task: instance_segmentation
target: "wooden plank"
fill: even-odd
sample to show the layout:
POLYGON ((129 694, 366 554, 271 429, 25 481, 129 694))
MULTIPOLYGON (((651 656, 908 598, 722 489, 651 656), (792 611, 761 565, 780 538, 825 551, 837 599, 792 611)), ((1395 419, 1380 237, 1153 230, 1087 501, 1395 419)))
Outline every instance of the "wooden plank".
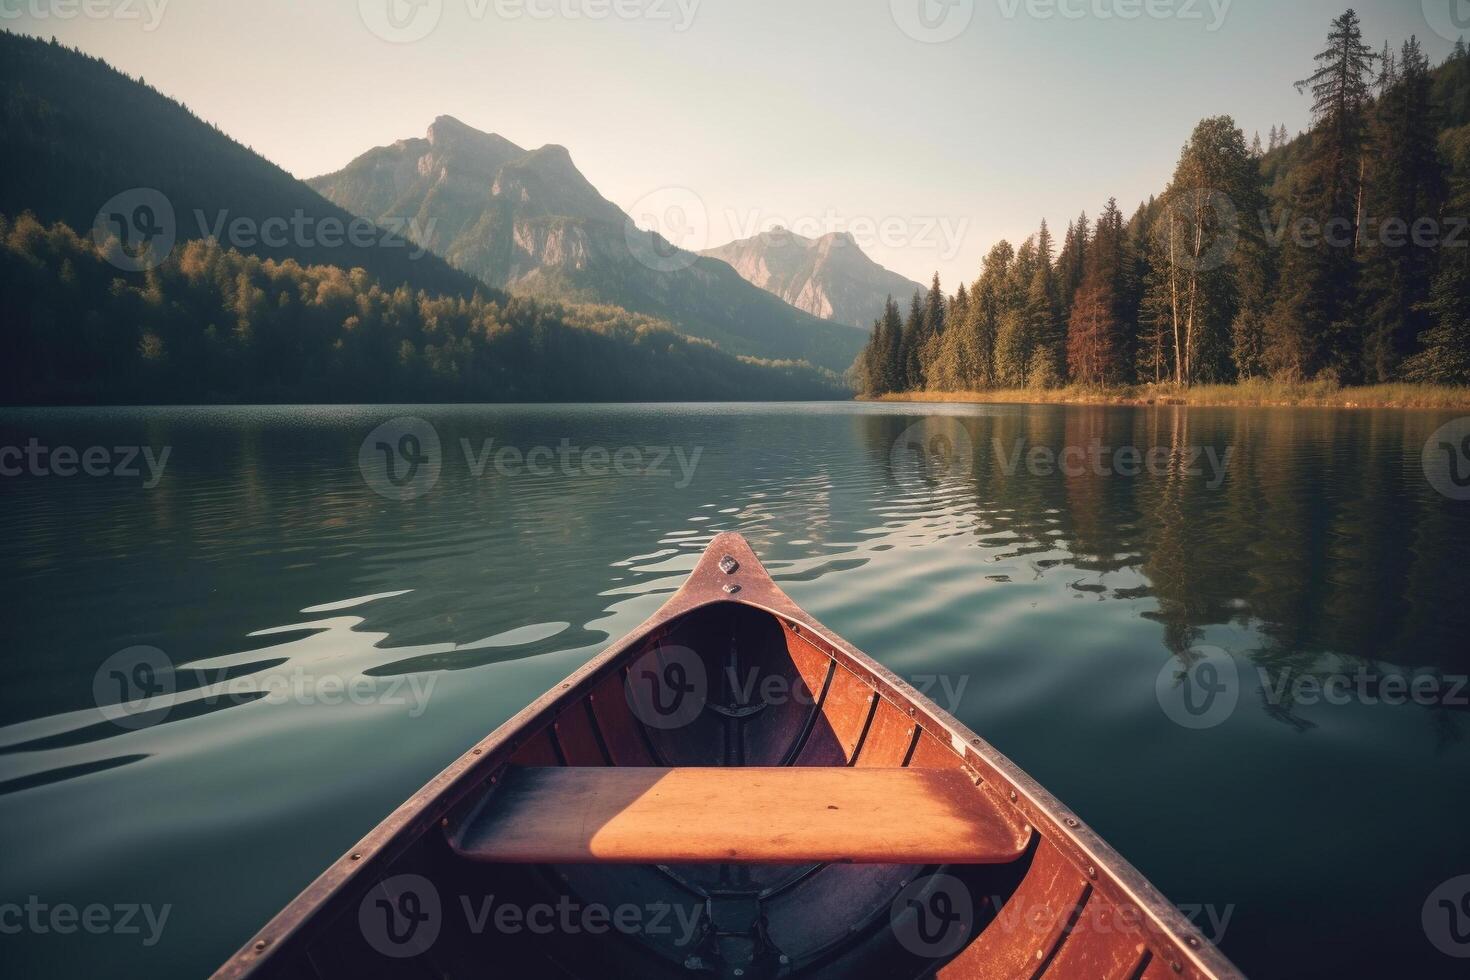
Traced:
POLYGON ((875 690, 848 670, 839 666, 835 669, 806 745, 797 761, 797 766, 846 766, 855 757, 877 698, 875 690))
POLYGON ((609 671, 588 697, 589 707, 602 734, 613 764, 619 766, 651 766, 654 762, 643 736, 641 723, 634 716, 628 704, 624 681, 620 671, 609 671))
POLYGON ((1048 965, 1045 976, 1047 980, 1086 977, 1102 980, 1133 980, 1141 970, 1148 953, 1148 948, 1141 932, 1125 920, 1119 909, 1094 892, 1066 936, 1060 950, 1048 965))
MULTIPOLYGON (((919 733, 919 729, 913 718, 907 716, 887 701, 879 699, 872 720, 855 766, 867 768, 902 767, 909 758, 910 752, 919 733)), ((939 768, 953 768, 951 765, 939 768)))
POLYGON ((825 768, 786 768, 651 769, 593 768, 512 769, 481 813, 469 825, 449 831, 450 843, 462 857, 489 863, 753 863, 792 864, 821 862, 944 864, 995 864, 1013 862, 1024 853, 1030 838, 1005 820, 962 772, 955 770, 825 768))
POLYGON ((559 716, 552 726, 553 735, 561 751, 561 755, 567 766, 604 766, 609 764, 605 754, 593 729, 588 705, 585 701, 571 706, 559 716))
POLYGON ((961 953, 938 970, 936 975, 943 980, 1031 980, 1042 973, 1090 891, 1089 885, 1055 847, 1043 839, 1039 845, 1030 869, 1021 884, 998 911, 996 919, 961 953))

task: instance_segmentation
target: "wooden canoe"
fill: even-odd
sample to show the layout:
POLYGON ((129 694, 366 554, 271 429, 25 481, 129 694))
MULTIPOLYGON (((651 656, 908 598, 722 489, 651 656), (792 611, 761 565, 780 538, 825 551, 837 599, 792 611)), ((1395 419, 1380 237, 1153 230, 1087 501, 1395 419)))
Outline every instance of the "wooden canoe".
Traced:
POLYGON ((531 976, 660 978, 664 977, 1225 978, 1241 975, 1157 890, 1070 811, 996 750, 895 675, 813 620, 776 586, 742 537, 725 533, 714 540, 687 582, 655 615, 466 753, 331 866, 215 973, 220 978, 531 976))

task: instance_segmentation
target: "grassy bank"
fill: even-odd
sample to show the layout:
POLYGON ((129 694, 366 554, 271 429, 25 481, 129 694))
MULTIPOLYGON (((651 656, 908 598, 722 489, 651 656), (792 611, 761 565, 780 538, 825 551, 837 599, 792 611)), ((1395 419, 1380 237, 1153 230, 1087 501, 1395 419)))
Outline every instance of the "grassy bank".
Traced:
POLYGON ((968 403, 1235 406, 1381 408, 1431 408, 1470 409, 1470 387, 1458 387, 1400 384, 1359 387, 1343 387, 1325 382, 1293 383, 1254 380, 1231 385, 1198 385, 1186 390, 1173 386, 1068 387, 1059 389, 1024 389, 975 392, 913 392, 880 396, 869 400, 903 402, 968 403))

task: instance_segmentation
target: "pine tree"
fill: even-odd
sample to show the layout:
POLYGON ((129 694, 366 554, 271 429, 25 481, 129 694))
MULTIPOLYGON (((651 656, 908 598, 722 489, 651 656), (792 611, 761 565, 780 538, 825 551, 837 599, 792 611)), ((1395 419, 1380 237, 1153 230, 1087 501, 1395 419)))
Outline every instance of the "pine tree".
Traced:
POLYGON ((1007 270, 1000 313, 997 321, 994 362, 995 382, 999 387, 1015 389, 1027 387, 1030 383, 1029 372, 1034 345, 1032 333, 1033 324, 1028 317, 1027 302, 1038 267, 1037 243, 1034 235, 1018 249, 1007 270))
POLYGON ((1251 156, 1255 159, 1261 159, 1265 154, 1259 130, 1255 131, 1251 146, 1251 156))
POLYGON ((1406 381, 1421 383, 1463 385, 1470 384, 1470 250, 1460 249, 1446 255, 1446 262, 1435 284, 1428 310, 1434 317, 1434 324, 1420 337, 1422 349, 1403 363, 1400 375, 1406 381))
POLYGON ((1296 87, 1312 91, 1314 123, 1312 153, 1292 201, 1293 218, 1312 219, 1322 231, 1321 239, 1305 245, 1289 242, 1284 255, 1280 296, 1266 323, 1266 350, 1271 373, 1288 378, 1312 377, 1325 370, 1340 381, 1354 381, 1361 371, 1362 330, 1352 319, 1356 295, 1358 233, 1362 211, 1371 69, 1377 56, 1363 43, 1359 16, 1351 9, 1333 22, 1326 49, 1317 56, 1318 70, 1296 87))
POLYGON ((902 328, 900 351, 900 359, 902 367, 902 379, 898 391, 921 391, 924 386, 922 351, 925 338, 925 306, 922 292, 916 291, 913 297, 909 315, 902 328))
POLYGON ((907 373, 903 355, 903 322, 899 305, 893 297, 889 295, 881 322, 881 380, 883 393, 904 391, 907 386, 907 373))
POLYGON ((1396 68, 1386 64, 1384 89, 1374 109, 1372 163, 1366 197, 1370 231, 1361 254, 1361 306, 1365 332, 1363 376, 1371 384, 1393 379, 1402 360, 1414 351, 1418 337, 1430 326, 1427 305, 1434 287, 1438 249, 1435 242, 1417 241, 1414 230, 1423 219, 1438 220, 1444 203, 1447 177, 1438 149, 1438 132, 1432 102, 1433 75, 1415 37, 1407 40, 1396 68))
POLYGON ((882 331, 882 316, 874 321, 869 341, 861 353, 857 362, 857 375, 854 380, 857 391, 862 395, 874 396, 883 394, 882 331))
POLYGON ((1115 383, 1122 360, 1117 347, 1117 324, 1113 314, 1114 299, 1106 282, 1096 277, 1090 277, 1077 294, 1068 334, 1068 366, 1072 379, 1079 384, 1092 385, 1115 383))
POLYGON ((1003 240, 991 248, 984 262, 981 277, 977 280, 970 296, 969 332, 974 344, 973 377, 964 387, 974 390, 984 390, 999 385, 996 365, 998 336, 1002 319, 1008 307, 1008 288, 1011 267, 1015 258, 1015 251, 1009 242, 1003 240))
POLYGON ((1085 211, 1079 219, 1069 224, 1062 251, 1056 264, 1057 296, 1058 315, 1063 322, 1067 322, 1075 293, 1080 286, 1085 272, 1087 249, 1092 228, 1085 211))

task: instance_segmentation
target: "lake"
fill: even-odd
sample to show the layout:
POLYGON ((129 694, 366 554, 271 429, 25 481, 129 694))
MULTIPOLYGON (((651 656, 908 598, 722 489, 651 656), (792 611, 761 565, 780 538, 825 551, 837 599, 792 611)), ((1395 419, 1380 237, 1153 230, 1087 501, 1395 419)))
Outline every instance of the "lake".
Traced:
POLYGON ((1464 961, 1442 955, 1434 891, 1470 869, 1470 689, 1470 506, 1425 472, 1425 443, 1454 413, 1285 409, 867 405, 819 405, 7 410, 0 414, 0 516, 7 636, 0 696, 0 899, 35 921, 3 942, 12 975, 200 976, 208 973, 369 828, 470 745, 654 610, 680 582, 714 532, 743 532, 796 602, 928 694, 1029 771, 1143 871, 1251 976, 1462 975, 1464 961), (51 914, 68 906, 96 919, 90 929, 51 914))

